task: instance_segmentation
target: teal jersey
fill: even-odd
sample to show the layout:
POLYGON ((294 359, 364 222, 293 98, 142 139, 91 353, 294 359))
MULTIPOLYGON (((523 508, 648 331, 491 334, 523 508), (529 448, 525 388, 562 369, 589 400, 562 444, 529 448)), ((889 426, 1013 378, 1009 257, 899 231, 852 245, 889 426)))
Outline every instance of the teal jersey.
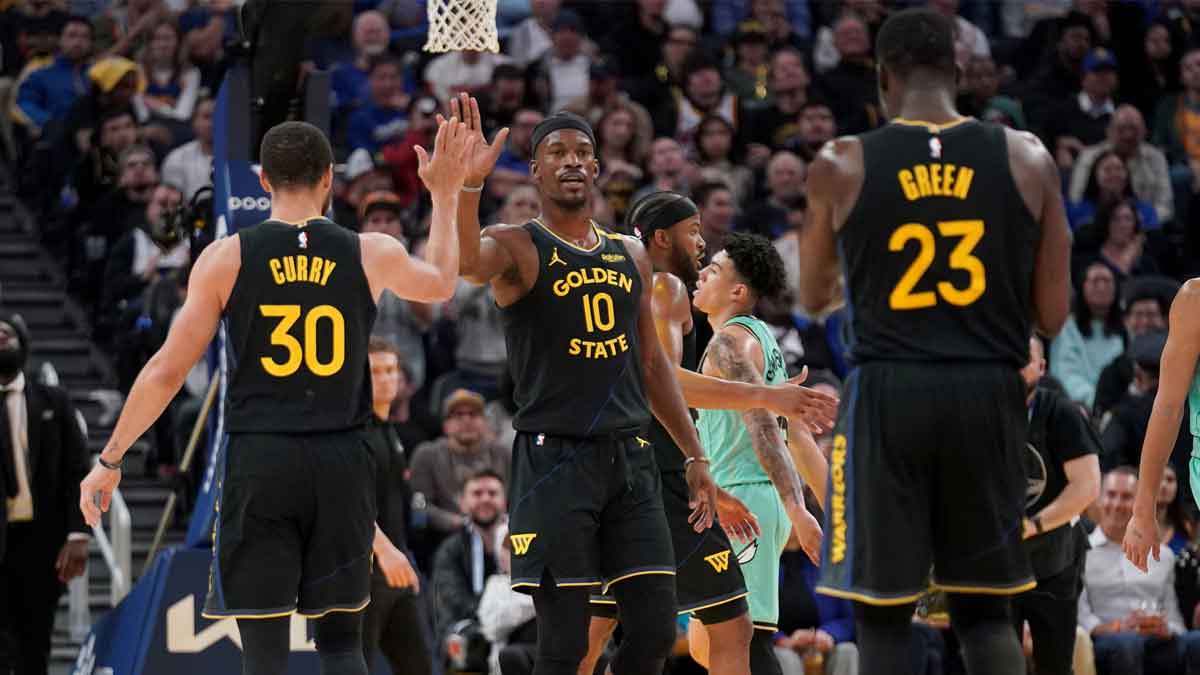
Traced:
MULTIPOLYGON (((770 477, 760 463, 756 454, 748 431, 743 421, 741 412, 729 410, 700 409, 697 424, 701 444, 711 461, 711 474, 720 487, 742 484, 770 481, 770 477)), ((764 381, 769 384, 778 384, 787 381, 787 369, 783 354, 768 326, 756 317, 741 315, 729 319, 725 325, 739 325, 753 333, 762 349, 765 367, 764 381)), ((786 427, 786 423, 781 417, 781 426, 786 427)))
MULTIPOLYGON (((1200 457, 1200 368, 1199 366, 1193 376, 1188 396, 1188 402, 1190 418, 1189 423, 1190 432, 1193 437, 1193 457, 1200 457)), ((1200 500, 1200 493, 1195 496, 1200 500)))

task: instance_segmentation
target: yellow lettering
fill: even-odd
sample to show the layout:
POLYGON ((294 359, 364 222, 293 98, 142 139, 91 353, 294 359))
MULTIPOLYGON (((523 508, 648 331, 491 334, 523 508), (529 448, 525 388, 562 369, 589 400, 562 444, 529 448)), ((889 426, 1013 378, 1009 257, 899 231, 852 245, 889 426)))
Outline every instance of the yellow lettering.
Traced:
POLYGON ((913 168, 921 197, 929 197, 932 193, 932 189, 929 180, 929 173, 928 168, 924 165, 918 165, 913 168))
POLYGON ((623 333, 618 336, 601 341, 594 341, 578 338, 574 338, 569 341, 568 354, 572 356, 580 356, 591 359, 605 359, 614 357, 630 350, 627 335, 623 333))
POLYGON ((284 275, 287 282, 294 282, 297 280, 296 267, 294 256, 285 256, 283 259, 284 275))
POLYGON ((956 165, 950 164, 946 164, 943 168, 943 194, 946 196, 954 196, 953 191, 955 172, 957 168, 956 165))
POLYGON ((903 192, 907 200, 912 201, 917 200, 920 196, 919 192, 913 178, 912 171, 905 169, 898 172, 898 178, 903 192))
POLYGON ((632 279, 625 275, 621 273, 621 287, 628 293, 632 293, 632 279))
POLYGON ((833 538, 831 544, 831 561, 836 564, 844 561, 847 543, 846 538, 845 503, 846 499, 845 465, 846 455, 846 437, 842 434, 837 434, 835 438, 831 458, 830 480, 833 492, 830 502, 833 530, 833 538))
POLYGON ((297 279, 300 281, 309 281, 308 272, 308 257, 305 255, 298 255, 296 263, 297 269, 297 279))
POLYGON ((282 285, 285 281, 280 260, 277 258, 273 258, 269 260, 269 265, 273 279, 277 285, 282 285))
POLYGON ((933 194, 940 196, 944 194, 942 180, 942 165, 938 164, 932 164, 930 167, 930 175, 931 189, 933 194))
POLYGON ((963 167, 959 170, 954 190, 954 196, 960 199, 966 199, 968 194, 974 173, 973 169, 967 167, 963 167))
POLYGON ((324 259, 318 256, 313 256, 309 272, 310 280, 314 283, 319 283, 322 275, 322 270, 324 259))
POLYGON ((326 260, 324 265, 324 269, 323 274, 319 283, 321 286, 325 286, 327 281, 335 267, 336 263, 330 260, 326 260))
POLYGON ((615 270, 607 270, 607 284, 615 286, 619 285, 618 278, 618 274, 615 270))

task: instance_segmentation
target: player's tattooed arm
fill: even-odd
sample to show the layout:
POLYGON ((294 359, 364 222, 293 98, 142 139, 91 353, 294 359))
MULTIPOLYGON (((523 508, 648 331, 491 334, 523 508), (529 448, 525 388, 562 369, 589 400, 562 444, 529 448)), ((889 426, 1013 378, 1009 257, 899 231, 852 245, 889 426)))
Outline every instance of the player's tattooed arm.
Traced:
MULTIPOLYGON (((777 418, 767 410, 760 408, 745 411, 742 416, 750 436, 756 455, 785 503, 804 505, 803 484, 785 443, 777 418)), ((715 335, 709 345, 707 353, 725 379, 755 384, 764 384, 761 368, 754 363, 750 351, 757 348, 757 343, 747 344, 752 341, 748 333, 745 340, 740 340, 728 331, 722 330, 715 335)))

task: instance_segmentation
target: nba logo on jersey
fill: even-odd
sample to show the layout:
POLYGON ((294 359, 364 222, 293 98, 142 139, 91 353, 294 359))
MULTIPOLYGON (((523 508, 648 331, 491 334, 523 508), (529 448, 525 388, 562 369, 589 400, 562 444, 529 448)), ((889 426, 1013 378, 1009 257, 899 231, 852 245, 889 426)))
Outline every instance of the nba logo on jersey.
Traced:
POLYGON ((543 446, 545 439, 545 434, 541 432, 536 438, 536 446, 543 446))
POLYGON ((300 232, 298 235, 299 248, 303 249, 307 249, 308 245, 308 238, 306 232, 300 232))
POLYGON ((940 158, 942 153, 942 145, 939 138, 935 137, 931 137, 929 143, 931 158, 940 158))

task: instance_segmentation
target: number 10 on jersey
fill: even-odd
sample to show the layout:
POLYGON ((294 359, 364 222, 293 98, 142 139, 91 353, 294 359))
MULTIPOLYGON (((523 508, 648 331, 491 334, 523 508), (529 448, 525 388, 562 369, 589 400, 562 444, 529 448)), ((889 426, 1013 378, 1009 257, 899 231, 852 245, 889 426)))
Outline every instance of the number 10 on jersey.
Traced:
POLYGON ((901 252, 908 248, 908 241, 917 241, 917 255, 889 295, 889 307, 894 310, 914 310, 936 306, 939 297, 944 301, 957 306, 967 306, 979 299, 986 289, 986 274, 983 262, 972 253, 985 233, 983 220, 940 221, 935 228, 942 238, 959 237, 958 241, 950 251, 948 263, 951 269, 968 273, 968 285, 962 289, 947 281, 938 281, 935 291, 913 291, 935 260, 938 246, 932 229, 920 223, 907 223, 897 228, 889 238, 888 247, 891 252, 901 252))

